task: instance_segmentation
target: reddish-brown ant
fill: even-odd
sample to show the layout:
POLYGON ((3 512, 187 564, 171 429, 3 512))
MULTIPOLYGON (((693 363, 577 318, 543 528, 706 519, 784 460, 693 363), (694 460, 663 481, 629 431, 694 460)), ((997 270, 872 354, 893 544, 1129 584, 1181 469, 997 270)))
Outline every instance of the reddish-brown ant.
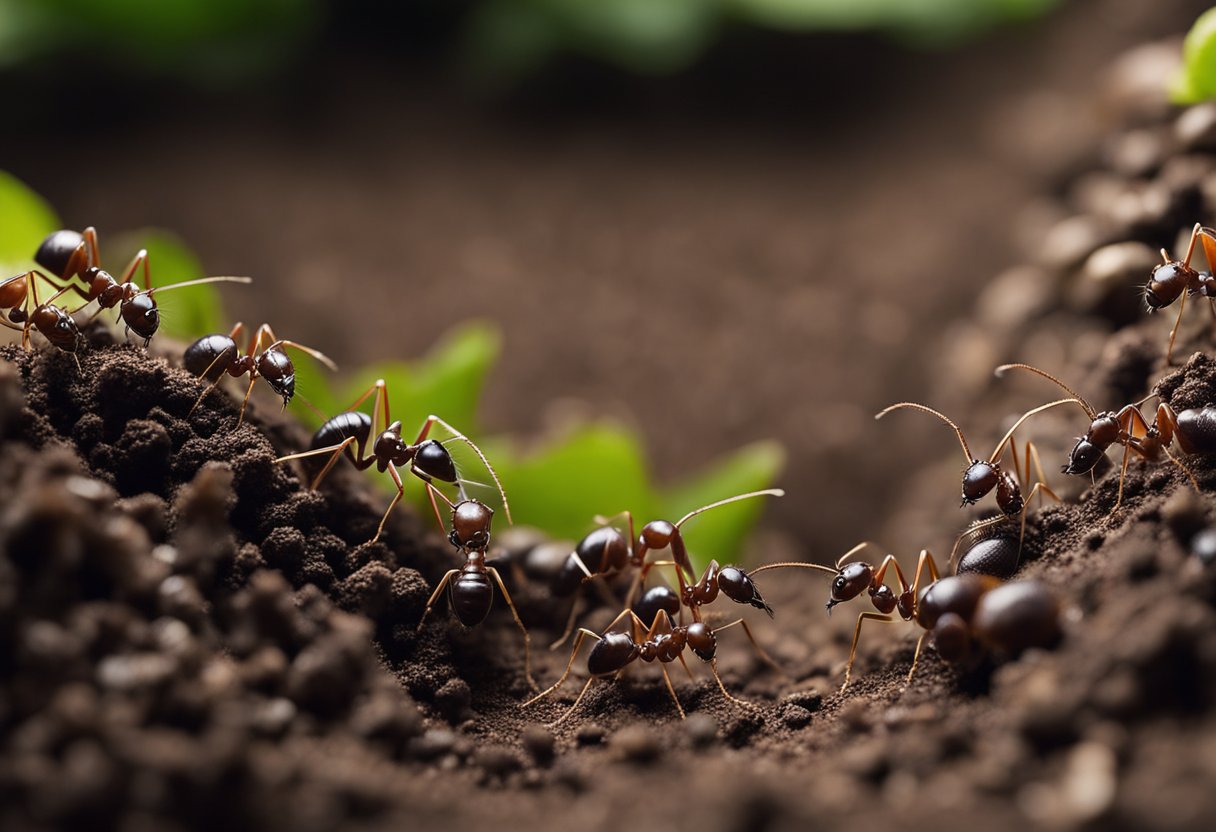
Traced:
MULTIPOLYGON (((598 577, 607 577, 621 574, 630 569, 637 569, 635 577, 626 595, 624 606, 629 607, 655 563, 647 563, 646 558, 651 551, 659 551, 670 547, 674 564, 690 582, 696 579, 680 529, 690 519, 709 510, 742 500, 762 496, 784 496, 782 489, 767 489, 737 495, 701 507, 689 512, 674 523, 664 520, 655 520, 647 523, 635 539, 633 513, 625 511, 611 518, 596 518, 601 525, 585 536, 567 558, 551 584, 551 592, 562 597, 576 593, 585 581, 598 577), (628 536, 624 535, 611 523, 622 518, 627 522, 628 536)), ((720 586, 725 594, 740 603, 748 603, 770 611, 760 598, 744 572, 730 566, 718 573, 714 562, 714 586, 720 586)), ((576 597, 564 634, 550 647, 554 650, 569 637, 577 616, 578 601, 576 597)), ((652 620, 643 617, 648 628, 652 620)))
POLYGON ((292 341, 277 338, 268 324, 262 324, 251 339, 246 354, 241 356, 237 341, 245 326, 238 322, 228 335, 219 334, 207 335, 197 340, 184 351, 183 364, 188 371, 211 382, 190 410, 191 415, 212 390, 216 388, 226 373, 234 377, 249 375, 249 383, 241 406, 237 427, 241 424, 256 379, 262 377, 281 398, 285 409, 295 393, 295 367, 282 348, 289 347, 297 349, 313 357, 332 370, 338 369, 331 360, 319 351, 292 341), (261 348, 264 340, 269 342, 265 349, 261 348))
POLYGON ((123 274, 122 280, 117 280, 108 272, 101 268, 98 241, 94 228, 89 227, 82 233, 69 230, 55 231, 44 240, 35 255, 35 261, 62 281, 79 277, 88 289, 69 283, 69 287, 85 299, 85 304, 72 311, 77 313, 95 299, 99 303, 97 313, 119 306, 120 315, 128 331, 132 330, 143 339, 145 348, 160 326, 160 313, 155 300, 155 293, 210 283, 223 282, 251 283, 248 277, 217 276, 187 281, 163 287, 152 287, 147 250, 140 249, 123 274), (142 291, 134 282, 135 273, 142 268, 144 284, 142 291))
POLYGON ((1065 474, 1080 475, 1092 472, 1111 445, 1118 444, 1124 448, 1116 502, 1112 514, 1121 506, 1124 479, 1132 453, 1149 462, 1158 462, 1163 455, 1179 467, 1198 491, 1199 484, 1186 465, 1168 450, 1175 439, 1184 454, 1216 454, 1216 406, 1187 409, 1177 413, 1166 403, 1160 402, 1151 425, 1146 421, 1138 407, 1145 401, 1126 405, 1116 412, 1110 411, 1097 412, 1092 406, 1059 379, 1049 373, 1026 364, 1015 363, 998 366, 995 371, 998 376, 1011 369, 1022 369, 1036 374, 1054 383, 1069 394, 1082 409, 1091 421, 1085 436, 1079 438, 1062 470, 1065 474))
POLYGON ((1059 636, 1059 611, 1053 594, 1038 581, 1023 581, 1002 585, 992 576, 969 574, 940 578, 932 554, 922 549, 911 586, 893 555, 888 554, 877 568, 863 561, 845 562, 871 542, 862 542, 838 559, 836 569, 813 563, 785 563, 764 565, 751 572, 752 576, 769 568, 796 566, 824 571, 834 575, 827 610, 867 592, 877 612, 862 612, 858 616, 841 693, 848 687, 864 620, 896 622, 891 613, 898 611, 901 620, 912 620, 925 630, 918 641, 907 680, 911 682, 925 639, 932 634, 935 648, 945 661, 959 662, 968 655, 973 640, 1010 653, 1036 646, 1050 646, 1059 636), (901 589, 897 595, 884 581, 888 569, 893 566, 901 589))
POLYGON ((580 627, 565 670, 555 684, 523 704, 524 708, 554 692, 568 677, 584 638, 589 636, 597 642, 588 656, 588 669, 591 675, 573 704, 553 725, 557 725, 573 713, 594 679, 622 671, 638 658, 649 663, 658 659, 668 691, 682 719, 685 712, 674 689, 665 665, 678 659, 691 680, 692 674, 683 656, 684 649, 689 646, 697 656, 708 663, 718 687, 728 700, 741 706, 752 707, 750 703, 732 696, 726 689, 716 668, 716 633, 739 624, 760 658, 780 673, 785 673, 758 643, 745 620, 740 618, 714 629, 702 619, 702 607, 713 602, 721 593, 735 601, 763 609, 771 616, 771 610, 746 572, 733 566, 721 568, 714 560, 708 565, 700 581, 691 585, 685 582, 685 571, 674 559, 648 562, 647 567, 674 566, 680 588, 679 596, 668 587, 652 587, 633 608, 626 607, 609 624, 601 635, 580 627), (610 632, 623 619, 630 620, 632 633, 610 632), (688 608, 693 620, 686 625, 683 621, 683 607, 688 608), (672 623, 677 614, 681 623, 672 623))
POLYGON ((1150 313, 1165 307, 1181 298, 1178 316, 1170 333, 1166 357, 1166 364, 1172 363, 1172 351, 1188 296, 1197 295, 1211 299, 1210 311, 1216 321, 1216 278, 1212 273, 1199 271, 1190 265, 1197 240, 1201 242, 1210 268, 1216 267, 1216 232, 1197 223, 1192 230, 1185 257, 1180 261, 1171 259, 1166 249, 1160 249, 1164 263, 1154 269, 1145 289, 1145 300, 1150 313))
POLYGON ((379 472, 388 472, 398 490, 382 517, 375 536, 368 542, 375 543, 380 537, 390 514, 404 494, 405 487, 397 468, 404 468, 428 484, 435 480, 457 486, 460 499, 466 499, 465 480, 460 479, 455 461, 444 442, 426 438, 436 423, 453 435, 447 442, 456 441, 464 442, 472 449, 488 471, 500 495, 508 523, 511 519, 509 504, 496 473, 480 449, 469 438, 434 414, 427 418, 411 444, 402 439, 402 423, 391 421, 387 384, 379 378, 369 389, 359 396, 346 411, 326 421, 314 434, 309 450, 279 458, 276 463, 329 454, 329 459, 313 479, 310 486, 314 491, 343 454, 360 471, 375 465, 379 472), (375 397, 371 416, 355 409, 374 393, 375 397), (375 430, 375 441, 368 447, 375 430))
POLYGON ((445 588, 449 588, 449 599, 452 610, 462 625, 471 628, 482 622, 487 616, 493 603, 494 594, 491 577, 498 587, 524 637, 526 678, 534 690, 537 686, 531 674, 530 637, 519 615, 507 589, 497 569, 486 562, 486 552, 489 545, 493 510, 477 500, 466 499, 454 504, 428 482, 425 486, 434 506, 434 497, 436 493, 451 507, 452 529, 448 538, 465 559, 464 567, 448 570, 429 598, 416 630, 420 632, 431 609, 445 588))
POLYGON ((42 275, 34 270, 5 280, 0 286, 0 309, 9 309, 7 320, 0 317, 0 323, 7 328, 22 332, 22 347, 27 350, 32 349, 31 331, 36 330, 54 346, 73 355, 79 368, 78 353, 86 348, 87 343, 71 314, 53 303, 70 288, 61 287, 44 303, 39 300, 37 282, 42 275), (28 308, 32 297, 34 307, 31 312, 28 308))

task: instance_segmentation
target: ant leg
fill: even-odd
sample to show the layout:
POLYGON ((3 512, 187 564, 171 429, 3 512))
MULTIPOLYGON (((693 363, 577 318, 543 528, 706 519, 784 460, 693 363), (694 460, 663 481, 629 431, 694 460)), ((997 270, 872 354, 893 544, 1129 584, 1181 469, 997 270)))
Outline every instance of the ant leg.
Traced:
POLYGON ((1162 450, 1168 458, 1178 466, 1188 478, 1196 491, 1202 491, 1197 480, 1187 466, 1170 452, 1168 448, 1162 446, 1162 450))
MULTIPOLYGON (((435 494, 438 493, 442 496, 444 496, 428 482, 425 486, 429 500, 441 531, 446 534, 447 530, 435 499, 435 494)), ((400 482, 399 477, 394 477, 395 481, 400 482)), ((401 489, 403 494, 404 487, 402 483, 401 489)))
POLYGON ((525 708, 546 697, 558 689, 564 682, 569 675, 576 657, 585 637, 589 636, 597 641, 601 640, 601 636, 584 628, 580 628, 567 664, 559 679, 551 686, 530 699, 521 704, 520 708, 525 708))
POLYGON ((1004 515, 998 515, 984 520, 975 522, 964 530, 956 539, 949 558, 947 570, 948 574, 956 574, 957 564, 956 558, 958 553, 959 547, 963 540, 974 536, 975 533, 982 529, 1005 522, 1008 518, 1004 515))
POLYGON ((577 708, 590 686, 598 678, 592 675, 587 681, 574 702, 568 710, 557 720, 552 723, 549 723, 547 727, 554 728, 570 716, 577 708))
POLYGON ((415 631, 417 633, 421 632, 425 621, 429 614, 436 600, 453 577, 460 574, 461 569, 451 569, 445 574, 428 600, 415 631))
POLYGON ((100 253, 97 234, 95 228, 91 226, 82 231, 82 235, 86 248, 86 254, 88 265, 95 267, 100 267, 100 253))
POLYGON ((391 501, 380 521, 376 534, 369 542, 373 544, 377 542, 381 536, 388 519, 392 511, 402 498, 404 493, 404 486, 399 475, 394 467, 390 465, 387 469, 392 477, 397 488, 397 492, 391 501))
POLYGON ((845 553, 837 560, 836 565, 837 571, 844 564, 846 560, 866 547, 873 546, 877 548, 877 544, 870 541, 863 541, 853 547, 845 553))
POLYGON ((844 680, 840 690, 841 695, 845 692, 851 679, 851 673, 855 658, 858 643, 863 622, 868 619, 890 623, 895 622, 891 616, 867 611, 859 614, 852 643, 844 680))
MULTIPOLYGON (((337 371, 338 368, 335 362, 323 353, 315 349, 290 340, 283 339, 279 339, 274 341, 267 347, 267 351, 283 347, 290 347, 305 353, 318 361, 332 371, 337 371)), ((268 326, 264 325, 265 329, 269 330, 268 326)))
POLYGON ((905 684, 910 684, 916 668, 925 641, 929 634, 929 630, 925 630, 918 640, 914 654, 913 661, 906 680, 905 684))
POLYGON ((788 674, 762 647, 758 642, 747 623, 744 619, 740 618, 735 621, 720 627, 715 628, 715 633, 719 633, 724 630, 737 624, 741 625, 754 650, 761 660, 767 664, 776 672, 787 680, 791 679, 788 674))
MULTIPOLYGON (((188 413, 186 418, 189 418, 201 404, 204 399, 220 384, 224 377, 224 373, 222 371, 215 380, 208 385, 200 395, 188 413)), ((211 371, 222 356, 217 356, 200 377, 205 378, 211 371)))
POLYGON ((574 626, 580 611, 581 597, 581 584, 575 591, 574 601, 573 601, 566 625, 559 639, 549 645, 549 650, 554 651, 560 647, 570 636, 574 631, 574 626))
POLYGON ((525 673, 529 684, 534 691, 538 688, 531 671, 530 636, 520 617, 505 585, 497 569, 489 566, 487 570, 494 579, 511 611, 515 621, 523 634, 525 651, 525 673))
POLYGON ((1181 296, 1178 316, 1170 333, 1165 362, 1167 366, 1172 365, 1172 351, 1185 307, 1187 298, 1187 294, 1185 290, 1181 296))
POLYGON ((678 653, 677 657, 684 669, 690 681, 695 681, 690 669, 687 663, 684 658, 683 653, 678 653))
POLYGON ((122 279, 118 282, 123 284, 131 282, 137 270, 142 266, 143 270, 144 284, 143 289, 150 291, 152 288, 149 270, 148 255, 146 249, 141 249, 134 257, 124 272, 122 279))
POLYGON ((253 389, 255 385, 257 376, 251 372, 251 377, 244 397, 241 406, 236 425, 239 428, 243 422, 243 418, 253 389))
POLYGON ((309 490, 316 490, 321 482, 330 471, 347 448, 357 440, 352 436, 337 445, 305 452, 285 456, 275 460, 276 464, 292 460, 310 457, 332 451, 329 459, 321 470, 313 479, 309 486, 309 490))
POLYGON ((682 719, 686 719, 686 714, 677 696, 673 686, 665 664, 660 664, 660 668, 662 672, 667 689, 673 700, 682 719))
POLYGON ((729 701, 739 706, 751 709, 757 708, 752 702, 735 697, 728 692, 716 668, 716 659, 709 661, 711 672, 720 690, 725 698, 729 701))
POLYGON ((426 438, 432 424, 438 424, 453 435, 453 440, 462 441, 472 448, 475 453, 490 474, 503 502, 504 512, 509 525, 514 525, 508 501, 500 480, 494 468, 479 447, 468 437, 438 416, 431 414, 427 419, 419 435, 414 444, 418 444, 426 438))
POLYGON ((1126 472, 1130 459, 1130 452, 1131 448, 1130 443, 1124 445, 1124 450, 1119 479, 1116 503, 1109 514, 1112 516, 1118 511, 1121 506, 1124 482, 1126 472))

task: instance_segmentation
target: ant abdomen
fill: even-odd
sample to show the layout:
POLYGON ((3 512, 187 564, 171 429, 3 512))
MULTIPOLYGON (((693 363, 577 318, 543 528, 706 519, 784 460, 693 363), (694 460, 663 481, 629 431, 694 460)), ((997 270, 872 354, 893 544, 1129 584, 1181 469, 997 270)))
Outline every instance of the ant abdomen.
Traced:
MULTIPOLYGON (((18 276, 0 284, 0 309, 7 309, 17 312, 27 299, 29 276, 18 276)), ((11 311, 9 316, 15 323, 20 322, 13 318, 11 311)))
POLYGON ((573 553, 566 559, 551 586, 552 593, 561 597, 571 595, 587 576, 578 561, 593 575, 624 568, 628 562, 630 554, 629 541, 613 526, 601 526, 588 534, 580 541, 573 553))
POLYGON ((945 612, 938 619, 931 631, 933 639, 933 645, 943 660, 953 663, 959 662, 966 658, 970 650, 971 640, 971 632, 966 620, 958 614, 953 612, 945 612))
POLYGON ((750 605, 755 608, 764 610, 771 618, 774 614, 772 608, 765 602, 753 580, 742 570, 734 566, 726 566, 719 571, 717 577, 717 583, 720 590, 729 598, 737 603, 750 605))
POLYGON ((671 619, 675 619, 679 612, 681 604, 679 595, 668 586, 655 586, 648 590, 634 606, 633 611, 646 626, 650 627, 661 612, 665 611, 671 619))
POLYGON ((488 615, 493 601, 493 590, 488 575, 479 568, 470 569, 466 568, 451 584, 451 606, 462 625, 471 628, 482 622, 488 615))
POLYGON ((1216 454, 1216 407, 1208 406, 1207 407, 1187 409, 1177 413, 1176 434, 1179 444, 1183 451, 1189 454, 1216 454))
POLYGON ((588 655, 587 666, 590 673, 595 676, 609 674, 620 670, 638 657, 641 650, 628 633, 609 632, 603 635, 596 643, 588 655))
POLYGON ((704 623, 699 621, 688 625, 685 631, 685 637, 688 644, 693 650, 696 655, 704 661, 709 662, 713 660, 716 654, 716 634, 704 623))
POLYGON ((369 415, 360 411, 352 411, 339 414, 325 422, 315 433, 310 444, 310 450, 337 445, 354 436, 359 453, 361 456, 371 435, 372 420, 369 415))
POLYGON ((183 365, 189 373, 215 383, 239 356, 239 349, 234 339, 228 335, 212 334, 198 339, 185 350, 183 357, 183 365))
POLYGON ((937 581, 930 586, 917 604, 916 617, 918 622, 924 629, 933 630, 940 617, 947 613, 955 613, 965 621, 970 621, 981 596, 999 583, 994 577, 971 574, 946 577, 937 581))
POLYGON ((74 320, 68 313, 56 306, 44 305, 35 309, 31 316, 34 327, 56 347, 66 352, 75 353, 83 349, 85 345, 85 340, 74 320))
POLYGON ((1000 585, 984 594, 975 608, 971 621, 974 634, 990 648, 1013 654, 1034 647, 1052 647, 1061 636, 1059 605, 1054 595, 1041 581, 1027 580, 1000 585))
POLYGON ((88 256, 83 235, 78 232, 70 230, 59 230, 48 235, 39 247, 33 258, 36 263, 59 278, 69 278, 78 275, 88 266, 88 256))
POLYGON ((1021 544, 1017 538, 999 536, 980 540, 961 557, 957 566, 956 573, 961 575, 970 573, 991 576, 1002 579, 1010 577, 1017 569, 1020 559, 1021 544))
POLYGON ((871 588, 870 592, 870 596, 873 606, 881 613, 888 614, 894 611, 898 604, 898 600, 894 592, 887 584, 883 583, 876 588, 871 588))

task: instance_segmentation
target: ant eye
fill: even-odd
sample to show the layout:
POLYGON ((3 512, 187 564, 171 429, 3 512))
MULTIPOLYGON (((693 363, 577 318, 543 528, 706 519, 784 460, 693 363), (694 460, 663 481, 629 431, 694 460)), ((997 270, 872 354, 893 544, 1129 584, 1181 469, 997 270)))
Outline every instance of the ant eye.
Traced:
POLYGON ((454 529, 453 531, 449 533, 448 539, 453 546, 460 546, 460 541, 459 537, 454 529))
POLYGON ((833 584, 833 589, 838 591, 844 589, 846 582, 844 576, 839 576, 834 579, 833 584))

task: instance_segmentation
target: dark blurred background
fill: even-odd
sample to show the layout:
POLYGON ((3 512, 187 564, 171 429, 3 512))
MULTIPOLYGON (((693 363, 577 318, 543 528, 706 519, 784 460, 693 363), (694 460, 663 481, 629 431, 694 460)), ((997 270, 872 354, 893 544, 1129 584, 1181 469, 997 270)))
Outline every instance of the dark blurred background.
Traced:
MULTIPOLYGON (((1107 66, 1133 45, 1183 34, 1207 2, 1113 0, 860 3, 795 0, 580 3, 557 0, 422 2, 286 0, 162 3, 5 0, 0 6, 0 95, 11 115, 0 139, 0 163, 49 199, 69 226, 114 231, 153 225, 172 229, 194 246, 211 274, 253 274, 254 286, 225 293, 231 314, 247 322, 272 321, 280 334, 322 348, 344 365, 420 354, 455 323, 488 318, 503 328, 504 354, 483 404, 483 424, 529 439, 569 412, 612 415, 638 426, 660 478, 673 479, 750 440, 774 437, 789 450, 785 499, 771 506, 770 520, 825 558, 866 536, 902 550, 920 546, 886 525, 886 511, 918 465, 959 451, 940 426, 874 424, 872 413, 896 399, 919 398, 957 359, 941 334, 996 274, 1031 255, 1037 227, 1032 202, 1084 163, 1103 125, 1107 66)), ((941 482, 942 540, 958 525, 954 479, 941 482)), ((1001 432, 953 414, 983 447, 1001 432)))

